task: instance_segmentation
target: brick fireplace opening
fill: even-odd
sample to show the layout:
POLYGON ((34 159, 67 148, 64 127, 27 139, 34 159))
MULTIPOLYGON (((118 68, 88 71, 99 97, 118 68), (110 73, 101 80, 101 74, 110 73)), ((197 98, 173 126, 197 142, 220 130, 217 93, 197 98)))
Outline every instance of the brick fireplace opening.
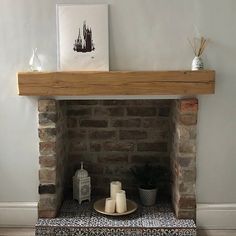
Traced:
POLYGON ((129 170, 133 165, 142 165, 147 162, 153 165, 164 165, 170 170, 170 183, 160 190, 158 194, 161 198, 171 199, 176 216, 180 218, 195 219, 196 213, 196 197, 195 193, 196 171, 196 133, 198 102, 196 98, 189 99, 159 100, 64 100, 40 99, 38 104, 39 118, 39 148, 40 154, 39 161, 40 165, 39 176, 39 192, 40 198, 38 206, 38 214, 40 218, 52 218, 56 216, 62 203, 63 199, 72 195, 72 177, 82 160, 92 179, 92 195, 107 196, 109 189, 110 180, 121 180, 128 195, 136 194, 137 188, 129 170))

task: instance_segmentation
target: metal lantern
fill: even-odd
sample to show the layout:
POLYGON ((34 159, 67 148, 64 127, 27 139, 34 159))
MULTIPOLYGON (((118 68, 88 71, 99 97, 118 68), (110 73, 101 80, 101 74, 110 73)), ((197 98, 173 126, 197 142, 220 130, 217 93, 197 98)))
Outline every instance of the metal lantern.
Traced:
POLYGON ((74 176, 73 177, 73 199, 75 199, 79 201, 79 205, 80 204, 85 200, 91 200, 91 180, 89 176, 88 177, 88 172, 84 169, 83 168, 83 162, 81 162, 81 168, 77 170, 74 176))

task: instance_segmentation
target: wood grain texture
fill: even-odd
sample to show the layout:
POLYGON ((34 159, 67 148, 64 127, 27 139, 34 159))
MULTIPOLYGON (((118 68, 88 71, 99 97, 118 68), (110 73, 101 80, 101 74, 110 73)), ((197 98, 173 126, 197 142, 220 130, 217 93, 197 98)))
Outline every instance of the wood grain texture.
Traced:
POLYGON ((18 73, 18 81, 19 95, 38 96, 74 96, 107 95, 186 95, 209 94, 213 94, 215 86, 215 71, 201 71, 121 71, 99 72, 26 72, 18 73))

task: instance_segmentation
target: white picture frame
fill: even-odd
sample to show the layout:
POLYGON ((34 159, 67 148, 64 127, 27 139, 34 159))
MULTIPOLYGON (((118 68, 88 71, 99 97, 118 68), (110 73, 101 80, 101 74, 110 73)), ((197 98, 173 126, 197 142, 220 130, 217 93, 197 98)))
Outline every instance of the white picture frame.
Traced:
POLYGON ((57 23, 58 51, 58 70, 69 71, 109 71, 109 50, 108 27, 108 5, 106 4, 87 5, 73 4, 57 4, 57 23))

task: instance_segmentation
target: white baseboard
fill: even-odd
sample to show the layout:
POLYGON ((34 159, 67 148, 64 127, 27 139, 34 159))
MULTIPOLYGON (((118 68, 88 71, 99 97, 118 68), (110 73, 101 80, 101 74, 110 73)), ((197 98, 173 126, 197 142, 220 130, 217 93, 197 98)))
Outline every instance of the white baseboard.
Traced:
MULTIPOLYGON (((197 204, 197 224, 198 228, 203 229, 236 229, 236 204, 197 204)), ((18 226, 34 226, 37 220, 37 202, 0 202, 0 227, 4 227, 11 226, 11 227, 18 226)))
POLYGON ((197 204, 197 224, 198 228, 203 229, 236 229, 236 204, 197 204))
POLYGON ((0 227, 4 227, 11 226, 9 227, 20 226, 34 226, 37 220, 37 211, 38 211, 37 207, 38 203, 36 202, 0 202, 0 227))

